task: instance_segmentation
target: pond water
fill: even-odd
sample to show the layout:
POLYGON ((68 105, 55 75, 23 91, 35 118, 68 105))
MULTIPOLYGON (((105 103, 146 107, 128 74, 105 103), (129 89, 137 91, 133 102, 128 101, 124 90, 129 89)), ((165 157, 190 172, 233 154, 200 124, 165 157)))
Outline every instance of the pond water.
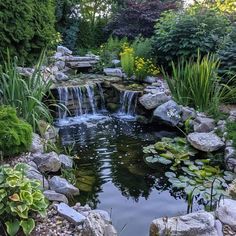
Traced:
MULTIPOLYGON (((74 149, 80 159, 77 162, 77 186, 81 191, 81 195, 75 200, 84 204, 88 203, 93 208, 98 208, 110 212, 112 218, 113 224, 121 236, 145 236, 149 235, 149 226, 153 219, 166 216, 174 216, 186 213, 187 209, 184 193, 171 188, 167 180, 164 175, 166 169, 152 169, 147 166, 143 159, 143 147, 154 143, 164 137, 174 137, 177 135, 175 130, 167 130, 163 127, 156 125, 149 126, 141 125, 133 121, 127 121, 113 117, 105 116, 93 121, 82 118, 80 124, 69 125, 60 127, 60 135, 63 145, 70 145, 74 143, 74 149)), ((200 208, 199 205, 194 207, 200 208)))

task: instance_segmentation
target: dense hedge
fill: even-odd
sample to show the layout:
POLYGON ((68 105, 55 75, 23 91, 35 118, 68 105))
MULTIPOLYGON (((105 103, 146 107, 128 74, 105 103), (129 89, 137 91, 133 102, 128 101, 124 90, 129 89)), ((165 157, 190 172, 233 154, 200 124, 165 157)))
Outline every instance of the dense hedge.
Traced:
POLYGON ((32 63, 38 56, 43 48, 48 46, 52 46, 56 39, 56 32, 54 28, 55 19, 54 10, 55 12, 54 0, 23 0, 19 1, 11 0, 0 1, 0 37, 1 41, 0 46, 0 52, 4 57, 8 48, 12 56, 18 56, 21 62, 32 63))
POLYGON ((0 150, 3 154, 5 156, 9 156, 22 153, 28 151, 31 145, 32 141, 32 127, 27 123, 19 119, 16 114, 16 110, 13 108, 6 106, 0 106, 0 150))

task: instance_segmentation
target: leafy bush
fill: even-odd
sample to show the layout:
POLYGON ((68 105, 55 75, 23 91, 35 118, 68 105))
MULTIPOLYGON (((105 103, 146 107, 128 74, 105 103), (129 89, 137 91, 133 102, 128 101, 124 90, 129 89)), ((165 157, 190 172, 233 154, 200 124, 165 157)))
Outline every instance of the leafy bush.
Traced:
POLYGON ((54 26, 55 21, 54 10, 54 1, 50 0, 22 0, 20 3, 16 1, 10 0, 6 0, 4 1, 0 1, 0 7, 1 11, 0 18, 0 35, 1 41, 0 48, 0 52, 5 58, 6 54, 6 49, 9 48, 11 57, 17 55, 21 62, 26 62, 32 64, 41 52, 42 48, 56 44, 57 35, 54 26))
POLYGON ((130 47, 125 44, 123 48, 123 50, 120 55, 121 59, 121 64, 122 68, 128 77, 131 77, 133 75, 134 69, 134 52, 133 48, 130 47))
POLYGON ((218 113, 220 103, 229 101, 236 96, 236 91, 235 87, 229 87, 228 85, 224 85, 220 83, 220 78, 217 73, 219 66, 219 61, 216 57, 212 55, 208 55, 202 58, 198 51, 198 56, 196 62, 191 59, 187 61, 183 59, 176 65, 172 61, 172 76, 170 76, 164 72, 164 77, 167 81, 172 94, 175 100, 181 104, 193 107, 201 111, 207 112, 211 112, 214 114, 218 113))
POLYGON ((19 119, 16 114, 16 110, 15 109, 10 107, 0 106, 0 151, 4 154, 2 155, 7 156, 17 154, 28 151, 31 145, 32 139, 32 130, 31 126, 27 123, 19 119))
POLYGON ((151 57, 152 53, 152 40, 148 38, 137 37, 133 42, 131 45, 131 46, 134 50, 135 54, 135 57, 138 57, 148 59, 151 57))
POLYGON ((227 132, 227 139, 229 140, 233 140, 233 144, 236 149, 236 122, 229 122, 226 124, 227 132))
POLYGON ((136 37, 140 35, 144 37, 151 37, 154 32, 154 27, 156 20, 160 17, 161 13, 167 10, 176 9, 177 7, 175 1, 171 1, 149 0, 137 2, 137 1, 130 0, 126 2, 126 6, 118 11, 107 26, 105 30, 111 33, 111 34, 120 38, 127 37, 130 39, 134 39, 136 37))
POLYGON ((5 65, 1 68, 0 66, 0 103, 14 107, 17 111, 18 116, 22 118, 32 125, 34 132, 37 128, 38 120, 42 119, 51 122, 52 118, 49 111, 47 106, 43 103, 43 99, 46 94, 49 90, 51 83, 50 81, 43 81, 40 71, 43 58, 43 54, 35 68, 33 75, 29 78, 24 78, 18 73, 17 68, 17 62, 16 58, 13 62, 11 60, 5 61, 5 65))
POLYGON ((24 176, 24 172, 27 166, 23 164, 18 164, 13 168, 6 166, 0 166, 0 201, 1 199, 0 208, 0 221, 2 225, 5 225, 7 233, 11 236, 16 235, 21 228, 25 235, 30 235, 35 226, 35 222, 31 215, 35 212, 45 217, 47 205, 43 193, 39 189, 40 183, 35 180, 30 180, 24 176))
POLYGON ((197 53, 196 49, 199 48, 202 55, 205 55, 210 52, 215 53, 219 49, 227 35, 231 29, 229 20, 222 14, 211 9, 200 7, 195 7, 179 13, 172 12, 164 13, 156 25, 156 29, 154 39, 154 47, 158 63, 168 67, 171 63, 171 61, 177 62, 180 57, 184 57, 188 59, 192 57, 197 57, 197 53))

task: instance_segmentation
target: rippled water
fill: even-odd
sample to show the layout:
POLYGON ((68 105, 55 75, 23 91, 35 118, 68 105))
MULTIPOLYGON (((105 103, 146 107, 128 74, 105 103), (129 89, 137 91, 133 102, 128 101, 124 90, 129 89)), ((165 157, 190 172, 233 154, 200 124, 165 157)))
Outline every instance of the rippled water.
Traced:
POLYGON ((60 128, 60 134, 63 144, 66 145, 76 142, 74 148, 80 159, 77 164, 78 168, 77 175, 77 185, 81 190, 81 194, 77 200, 83 204, 87 203, 94 208, 104 209, 110 212, 113 223, 121 236, 145 236, 149 235, 149 228, 151 221, 155 218, 166 216, 173 216, 186 213, 187 205, 182 193, 170 188, 167 181, 164 176, 165 169, 154 170, 148 167, 143 160, 143 155, 142 148, 157 141, 163 136, 172 137, 176 136, 175 131, 167 131, 162 127, 155 126, 149 127, 141 125, 131 121, 123 121, 116 118, 104 117, 105 118, 92 122, 90 121, 82 122, 78 125, 65 126, 60 128))

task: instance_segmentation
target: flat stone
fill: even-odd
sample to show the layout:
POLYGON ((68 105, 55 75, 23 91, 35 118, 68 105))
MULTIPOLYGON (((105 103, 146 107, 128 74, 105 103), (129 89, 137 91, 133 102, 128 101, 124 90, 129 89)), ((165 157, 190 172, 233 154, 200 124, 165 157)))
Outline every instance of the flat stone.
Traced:
POLYGON ((64 203, 68 204, 68 200, 66 196, 62 194, 56 192, 52 190, 47 190, 43 192, 44 196, 50 201, 64 202, 64 203))
POLYGON ((154 118, 162 121, 173 126, 176 126, 181 120, 181 114, 182 110, 180 106, 175 102, 172 100, 169 101, 157 107, 154 111, 153 116, 154 118))
POLYGON ((68 197, 79 195, 79 189, 74 186, 71 184, 65 179, 58 176, 53 176, 49 181, 49 183, 50 189, 55 191, 55 192, 63 194, 67 196, 68 197))
POLYGON ((160 105, 170 100, 170 97, 168 96, 163 92, 158 92, 160 93, 152 94, 144 94, 141 98, 140 96, 139 101, 145 108, 145 109, 149 110, 157 108, 160 105))
POLYGON ((187 137, 188 140, 193 147, 201 151, 206 152, 211 152, 216 151, 220 149, 226 145, 222 141, 216 134, 210 133, 190 133, 187 137))
POLYGON ((83 216, 83 215, 76 211, 72 208, 68 206, 68 205, 64 203, 59 203, 61 204, 57 204, 57 210, 60 216, 64 217, 66 219, 72 223, 76 224, 74 225, 79 225, 83 223, 86 219, 87 218, 83 216))
POLYGON ((215 127, 215 123, 214 119, 202 117, 197 117, 194 121, 194 132, 200 132, 205 133, 213 131, 215 127))
POLYGON ((52 152, 48 153, 43 153, 45 154, 39 153, 35 153, 33 156, 33 160, 37 165, 39 170, 44 173, 45 172, 55 172, 59 171, 61 167, 61 163, 57 154, 58 153, 52 152))
POLYGON ((218 236, 217 232, 214 226, 215 225, 215 221, 213 215, 207 212, 203 211, 199 211, 199 212, 188 214, 183 216, 168 218, 166 224, 163 219, 164 218, 160 218, 153 221, 150 227, 150 236, 155 236, 157 235, 162 236, 166 236, 166 231, 167 227, 171 232, 175 232, 174 233, 173 235, 178 236, 191 236, 189 235, 196 236, 218 236))
POLYGON ((144 80, 145 83, 151 84, 157 82, 158 78, 156 77, 151 76, 147 76, 144 80))
POLYGON ((104 68, 104 70, 103 70, 105 75, 110 76, 121 77, 122 78, 123 77, 123 73, 121 69, 119 68, 104 68))
POLYGON ((33 133, 32 143, 31 145, 30 152, 35 153, 43 153, 44 151, 44 149, 42 141, 39 135, 35 133, 33 133))
POLYGON ((220 221, 224 224, 226 224, 230 226, 235 232, 236 230, 236 202, 235 200, 227 199, 222 199, 221 201, 220 199, 219 205, 216 211, 216 215, 220 221))
POLYGON ((73 167, 73 162, 72 158, 66 155, 62 154, 60 154, 59 157, 60 163, 61 161, 61 166, 66 169, 69 169, 73 167))

